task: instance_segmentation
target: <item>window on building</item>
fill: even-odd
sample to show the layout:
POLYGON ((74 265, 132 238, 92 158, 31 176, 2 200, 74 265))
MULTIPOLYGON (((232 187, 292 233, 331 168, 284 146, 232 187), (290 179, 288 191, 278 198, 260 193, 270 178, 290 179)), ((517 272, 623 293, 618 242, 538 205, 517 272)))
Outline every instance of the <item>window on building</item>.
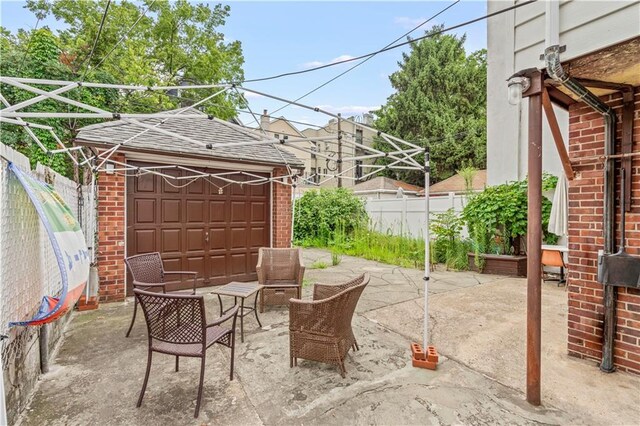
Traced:
POLYGON ((363 130, 361 129, 356 129, 355 137, 356 143, 363 144, 363 130))
POLYGON ((362 160, 356 160, 355 178, 358 179, 360 179, 363 175, 362 164, 363 164, 362 160))
POLYGON ((276 139, 280 139, 280 135, 278 133, 274 133, 274 138, 276 139))

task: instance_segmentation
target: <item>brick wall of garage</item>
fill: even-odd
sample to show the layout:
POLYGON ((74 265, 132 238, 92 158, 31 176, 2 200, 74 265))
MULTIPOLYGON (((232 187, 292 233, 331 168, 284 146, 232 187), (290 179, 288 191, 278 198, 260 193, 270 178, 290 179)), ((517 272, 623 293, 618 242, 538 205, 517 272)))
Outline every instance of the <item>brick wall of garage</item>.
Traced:
MULTIPOLYGON (((125 178, 122 174, 109 174, 101 172, 98 181, 98 204, 97 208, 98 226, 97 256, 99 279, 99 302, 108 302, 123 301, 125 297, 126 281, 126 271, 124 262, 126 225, 125 206, 126 195, 125 178)), ((272 183, 272 246, 277 247, 289 247, 291 236, 291 186, 272 183)), ((287 175, 286 168, 276 168, 272 171, 274 177, 287 175)), ((125 157, 121 153, 113 157, 114 161, 125 162, 125 157)))
MULTIPOLYGON (((272 219, 273 227, 273 237, 272 246, 278 248, 285 248, 290 246, 291 240, 291 231, 292 205, 291 201, 292 197, 292 190, 291 186, 277 183, 273 183, 273 197, 272 201, 273 209, 273 215, 272 219)), ((288 174, 287 170, 283 168, 274 169, 273 176, 276 177, 284 176, 288 174)))
MULTIPOLYGON (((600 160, 596 163, 575 162, 576 179, 569 184, 569 203, 568 326, 568 351, 571 356, 601 360, 602 352, 604 307, 603 302, 603 286, 597 282, 597 251, 603 248, 603 166, 600 160)), ((640 290, 619 287, 617 301, 617 319, 614 352, 614 363, 618 369, 640 374, 640 290)), ((604 154, 604 124, 602 116, 583 103, 578 103, 571 106, 569 111, 570 117, 569 153, 572 161, 584 157, 604 154)), ((632 210, 626 214, 627 251, 636 256, 640 255, 640 156, 632 159, 632 210)), ((633 151, 640 152, 640 89, 636 88, 634 99, 633 151)), ((616 111, 618 118, 617 132, 618 150, 621 138, 622 94, 616 93, 601 98, 616 111)), ((616 241, 620 240, 620 216, 618 206, 616 217, 616 241)), ((620 200, 618 183, 616 200, 620 200)))
MULTIPOLYGON (((124 174, 109 174, 104 172, 99 175, 98 186, 97 225, 98 229, 97 254, 97 261, 99 280, 99 302, 123 301, 125 297, 125 266, 123 261, 125 254, 125 232, 126 228, 125 217, 125 201, 126 197, 125 178, 124 174)), ((113 161, 124 162, 125 158, 123 154, 117 154, 112 157, 113 161)))

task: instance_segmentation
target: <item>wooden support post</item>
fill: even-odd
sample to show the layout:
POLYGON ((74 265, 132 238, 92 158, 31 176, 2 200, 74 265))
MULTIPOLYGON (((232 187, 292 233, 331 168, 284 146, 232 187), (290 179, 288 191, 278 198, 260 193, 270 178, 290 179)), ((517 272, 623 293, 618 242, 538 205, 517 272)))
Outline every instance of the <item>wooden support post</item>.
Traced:
POLYGON ((543 81, 541 72, 535 71, 529 77, 531 81, 531 87, 523 95, 528 97, 528 205, 527 246, 527 334, 526 338, 527 360, 526 395, 527 401, 533 405, 540 405, 541 399, 541 274, 542 214, 541 210, 542 192, 542 105, 543 81))
POLYGON ((557 151, 561 160, 561 161, 565 175, 570 182, 574 177, 574 172, 562 136, 554 110, 548 93, 546 88, 543 88, 542 95, 542 103, 548 123, 550 127, 557 151))

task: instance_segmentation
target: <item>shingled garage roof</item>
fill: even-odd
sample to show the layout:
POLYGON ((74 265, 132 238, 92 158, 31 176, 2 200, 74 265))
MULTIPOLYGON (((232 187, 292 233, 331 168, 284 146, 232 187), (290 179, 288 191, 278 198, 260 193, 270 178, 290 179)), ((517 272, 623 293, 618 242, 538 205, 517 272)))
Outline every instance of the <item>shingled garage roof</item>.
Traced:
MULTIPOLYGON (((228 146, 217 148, 215 144, 238 143, 269 139, 235 124, 215 118, 207 119, 205 114, 197 111, 189 111, 188 115, 202 114, 204 118, 187 118, 169 119, 158 128, 214 146, 213 149, 172 136, 150 130, 121 146, 120 151, 137 151, 187 155, 215 159, 232 160, 245 162, 280 165, 285 164, 298 168, 305 166, 296 156, 284 149, 278 149, 272 145, 262 145, 228 146)), ((82 127, 76 139, 76 143, 108 148, 124 142, 147 129, 141 126, 123 121, 113 121, 82 127)), ((163 120, 158 118, 137 120, 146 124, 155 125, 163 120)))

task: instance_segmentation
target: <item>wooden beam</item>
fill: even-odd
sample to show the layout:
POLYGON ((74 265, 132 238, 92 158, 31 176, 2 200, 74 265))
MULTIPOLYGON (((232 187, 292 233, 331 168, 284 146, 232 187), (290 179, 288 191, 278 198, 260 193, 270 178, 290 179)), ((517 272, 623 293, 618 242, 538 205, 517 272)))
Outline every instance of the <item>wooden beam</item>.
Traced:
POLYGON ((542 96, 545 92, 542 82, 542 74, 538 71, 530 76, 531 82, 531 87, 526 93, 528 100, 528 182, 527 237, 527 309, 526 362, 527 366, 526 385, 526 398, 529 403, 536 406, 541 405, 541 307, 542 281, 541 270, 542 218, 541 204, 542 197, 542 96))
POLYGON ((575 79, 585 86, 591 88, 595 88, 612 90, 619 91, 631 91, 633 94, 633 86, 628 84, 611 82, 589 79, 579 78, 575 79))
POLYGON ((550 97, 552 101, 563 108, 563 109, 568 110, 569 106, 577 102, 572 98, 572 97, 556 88, 552 86, 547 86, 547 90, 550 97))
POLYGON ((569 181, 573 180, 574 174, 567 150, 563 140, 556 116, 548 93, 545 87, 542 92, 542 103, 548 123, 550 127, 557 151, 560 157, 564 172, 569 181))

